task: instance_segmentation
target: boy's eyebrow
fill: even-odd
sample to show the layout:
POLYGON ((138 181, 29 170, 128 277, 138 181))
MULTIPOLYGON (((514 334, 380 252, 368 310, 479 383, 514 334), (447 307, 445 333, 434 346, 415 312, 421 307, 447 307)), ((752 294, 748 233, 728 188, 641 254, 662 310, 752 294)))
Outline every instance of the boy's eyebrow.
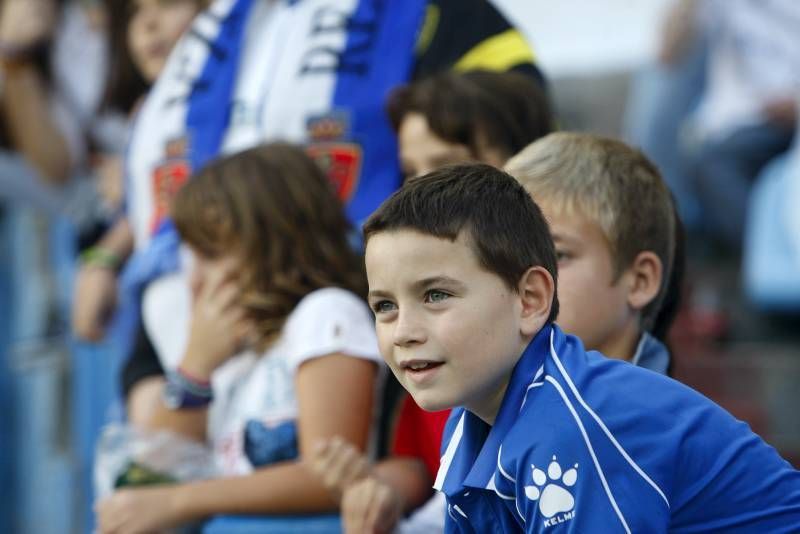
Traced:
POLYGON ((574 237, 569 235, 570 234, 565 235, 560 233, 555 232, 551 232, 551 235, 554 242, 567 242, 571 241, 575 239, 574 237))
POLYGON ((453 278, 443 275, 439 275, 437 276, 429 277, 418 281, 413 284, 413 287, 418 290, 426 288, 431 286, 442 285, 458 288, 463 288, 463 283, 453 278))
POLYGON ((373 298, 389 298, 392 296, 391 293, 385 291, 379 290, 370 290, 368 293, 368 299, 373 298))

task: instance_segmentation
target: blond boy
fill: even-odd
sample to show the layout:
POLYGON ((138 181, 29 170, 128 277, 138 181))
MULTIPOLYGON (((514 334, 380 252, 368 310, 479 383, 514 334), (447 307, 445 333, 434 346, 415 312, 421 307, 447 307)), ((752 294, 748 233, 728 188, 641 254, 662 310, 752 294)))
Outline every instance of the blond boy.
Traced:
POLYGON ((558 259, 559 299, 561 306, 557 321, 564 330, 581 338, 587 349, 599 351, 610 357, 626 360, 661 373, 667 373, 670 356, 665 346, 648 333, 657 319, 662 302, 669 288, 670 275, 676 246, 676 220, 671 195, 655 167, 639 152, 618 141, 597 136, 577 133, 554 133, 534 142, 508 162, 505 169, 520 181, 541 208, 551 228, 558 259))

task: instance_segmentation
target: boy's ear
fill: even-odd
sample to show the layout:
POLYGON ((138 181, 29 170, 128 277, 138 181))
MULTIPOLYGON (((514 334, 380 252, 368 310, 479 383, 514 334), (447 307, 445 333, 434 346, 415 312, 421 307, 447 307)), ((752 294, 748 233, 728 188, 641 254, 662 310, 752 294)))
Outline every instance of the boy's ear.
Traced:
POLYGON ((627 300, 630 307, 640 312, 657 297, 661 288, 663 273, 663 267, 660 259, 653 251, 642 251, 636 257, 627 271, 630 282, 627 300))
POLYGON ((521 304, 521 333, 526 336, 534 336, 545 324, 550 314, 555 291, 555 285, 552 275, 544 268, 540 266, 535 266, 528 269, 521 277, 517 288, 521 304))

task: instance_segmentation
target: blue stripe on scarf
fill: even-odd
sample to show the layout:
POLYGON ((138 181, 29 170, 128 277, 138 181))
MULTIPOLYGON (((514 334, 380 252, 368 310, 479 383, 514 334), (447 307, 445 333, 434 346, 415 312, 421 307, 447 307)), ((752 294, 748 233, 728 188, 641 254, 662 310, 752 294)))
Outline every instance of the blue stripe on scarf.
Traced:
MULTIPOLYGON (((188 100, 187 121, 187 132, 189 136, 189 156, 192 172, 196 172, 209 160, 217 156, 229 121, 231 106, 231 99, 236 78, 245 23, 253 0, 238 0, 221 23, 218 35, 209 45, 209 55, 202 72, 195 82, 188 100)), ((131 345, 133 330, 139 321, 141 293, 149 282, 180 269, 179 256, 180 239, 171 219, 165 219, 160 224, 146 247, 136 253, 127 263, 120 279, 121 300, 117 321, 128 334, 124 336, 126 344, 131 345)), ((203 39, 200 34, 195 34, 194 38, 203 39)))
POLYGON ((218 36, 210 46, 209 56, 202 72, 195 82, 189 99, 186 124, 190 147, 189 152, 192 172, 196 172, 211 159, 218 155, 230 118, 232 96, 239 66, 239 57, 247 19, 253 0, 238 0, 222 24, 218 36))
POLYGON ((366 72, 360 72, 356 69, 342 69, 338 76, 331 110, 342 109, 349 113, 352 140, 361 145, 364 157, 357 188, 347 208, 348 217, 357 223, 363 220, 401 184, 396 138, 384 109, 385 100, 392 88, 407 81, 413 68, 415 45, 427 0, 388 1, 384 0, 360 0, 351 20, 346 47, 342 61, 361 63, 368 66, 366 72))

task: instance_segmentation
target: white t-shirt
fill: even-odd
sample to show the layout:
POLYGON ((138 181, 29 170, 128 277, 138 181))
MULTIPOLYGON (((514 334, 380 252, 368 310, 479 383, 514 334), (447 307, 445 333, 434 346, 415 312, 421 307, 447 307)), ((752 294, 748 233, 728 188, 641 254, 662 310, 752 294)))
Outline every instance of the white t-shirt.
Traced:
POLYGON ((371 313, 365 303, 351 292, 337 288, 324 288, 313 292, 304 297, 288 317, 279 338, 267 351, 260 355, 251 351, 238 355, 216 370, 212 377, 214 400, 209 411, 208 438, 214 450, 221 476, 231 476, 249 473, 254 469, 244 451, 244 429, 249 421, 257 421, 269 429, 299 417, 294 380, 299 366, 309 360, 334 353, 381 362, 371 313))

